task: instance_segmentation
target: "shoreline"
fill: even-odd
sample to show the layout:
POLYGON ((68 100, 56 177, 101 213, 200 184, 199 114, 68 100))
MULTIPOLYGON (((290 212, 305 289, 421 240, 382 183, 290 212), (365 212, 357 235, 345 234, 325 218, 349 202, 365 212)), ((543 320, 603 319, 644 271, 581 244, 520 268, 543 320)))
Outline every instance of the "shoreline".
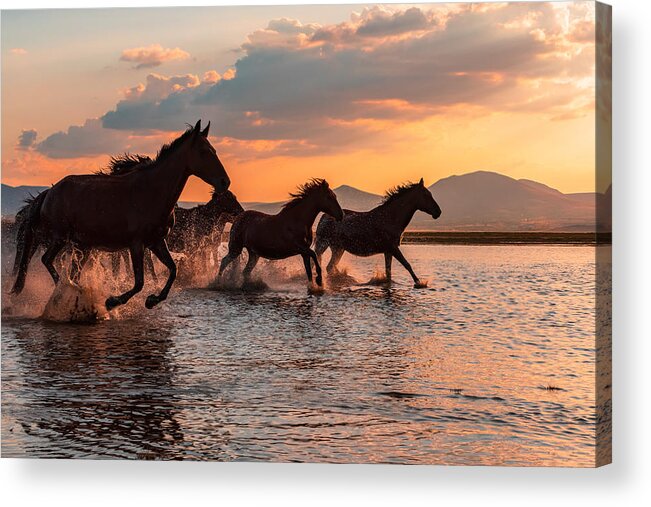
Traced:
POLYGON ((579 233, 555 232, 449 232, 427 231, 406 231, 402 238, 402 244, 431 244, 454 245, 566 245, 588 246, 607 245, 612 244, 612 232, 583 232, 579 233))

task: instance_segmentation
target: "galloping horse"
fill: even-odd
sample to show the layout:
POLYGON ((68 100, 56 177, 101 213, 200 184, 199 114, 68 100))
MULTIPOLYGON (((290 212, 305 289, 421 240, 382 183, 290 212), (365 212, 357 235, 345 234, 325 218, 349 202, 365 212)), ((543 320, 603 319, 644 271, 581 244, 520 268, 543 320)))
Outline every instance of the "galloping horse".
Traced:
POLYGON ((176 275, 176 266, 170 254, 165 240, 172 224, 174 207, 189 177, 194 174, 221 192, 227 190, 231 182, 208 138, 210 123, 202 132, 200 119, 194 126, 160 150, 156 158, 144 167, 118 175, 95 174, 67 176, 45 192, 39 194, 30 208, 22 241, 18 274, 12 292, 20 293, 23 289, 28 268, 33 252, 32 244, 39 229, 50 239, 42 260, 56 284, 60 278, 52 262, 67 243, 71 243, 83 252, 95 248, 113 251, 129 248, 134 274, 134 287, 119 296, 110 296, 105 303, 108 310, 125 303, 142 289, 144 284, 143 256, 146 247, 169 269, 169 277, 161 293, 147 296, 146 307, 151 308, 166 299, 176 275))
MULTIPOLYGON (((95 174, 122 175, 141 167, 145 167, 153 161, 150 157, 137 154, 126 154, 111 157, 109 164, 105 169, 100 170, 95 174)), ((27 218, 37 204, 39 193, 36 197, 32 196, 24 200, 25 204, 18 212, 15 217, 16 239, 17 250, 13 270, 14 277, 18 274, 22 254, 23 240, 27 227, 27 218)), ((79 252, 79 258, 73 258, 70 275, 72 281, 78 284, 82 268, 90 258, 90 251, 79 252)), ((41 245, 45 248, 52 242, 45 231, 37 229, 32 240, 30 259, 41 245)), ((110 253, 112 272, 115 277, 119 276, 120 258, 124 258, 125 266, 129 264, 128 249, 110 253)), ((156 284, 157 278, 150 252, 145 252, 144 259, 145 267, 156 284)), ((42 193, 48 192, 47 188, 42 193)), ((74 250, 71 245, 70 251, 74 250)))
POLYGON ((402 185, 388 191, 385 195, 384 201, 377 207, 366 212, 344 210, 344 219, 338 223, 324 215, 317 226, 315 251, 319 259, 327 248, 331 248, 331 258, 326 268, 329 274, 336 272, 337 265, 345 251, 357 256, 367 256, 383 253, 385 257, 386 279, 391 280, 391 264, 394 257, 405 267, 410 274, 417 288, 423 285, 402 253, 399 247, 402 235, 417 210, 423 211, 436 219, 441 215, 441 210, 422 180, 417 183, 402 185))
POLYGON ((290 194, 291 198, 277 215, 271 215, 251 210, 241 213, 235 220, 231 229, 229 243, 229 251, 221 263, 218 276, 221 276, 228 265, 239 256, 245 247, 248 252, 248 260, 243 272, 245 283, 249 281, 251 273, 260 257, 271 259, 281 259, 300 254, 303 259, 308 281, 312 282, 311 259, 315 264, 317 285, 322 286, 322 277, 321 268, 315 253, 311 248, 313 235, 312 230, 313 223, 320 212, 328 214, 335 220, 342 220, 343 212, 334 193, 324 179, 314 179, 298 188, 297 192, 290 194))
POLYGON ((171 252, 182 252, 191 256, 200 253, 208 257, 212 250, 213 245, 221 243, 221 236, 226 224, 233 221, 244 210, 234 194, 229 190, 219 193, 213 192, 211 198, 207 203, 188 209, 177 206, 175 210, 175 224, 168 238, 168 244, 171 252))

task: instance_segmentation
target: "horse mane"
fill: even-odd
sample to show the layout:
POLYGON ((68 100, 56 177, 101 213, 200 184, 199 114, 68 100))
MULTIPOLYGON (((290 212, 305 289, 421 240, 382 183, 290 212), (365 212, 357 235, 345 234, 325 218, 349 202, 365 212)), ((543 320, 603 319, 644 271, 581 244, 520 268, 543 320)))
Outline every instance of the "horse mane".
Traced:
POLYGON ((174 140, 168 143, 163 145, 158 152, 156 158, 151 162, 161 162, 166 158, 180 145, 189 137, 194 133, 194 127, 188 123, 186 131, 174 140))
POLYGON ((312 178, 307 182, 298 186, 296 191, 289 194, 291 199, 282 206, 282 210, 293 208, 305 198, 315 191, 329 186, 325 179, 317 178, 312 178))
POLYGON ((189 124, 187 130, 177 138, 161 147, 157 154, 155 160, 145 155, 125 153, 121 155, 111 157, 108 166, 104 169, 100 170, 95 174, 114 175, 121 175, 129 173, 138 168, 139 169, 150 166, 165 159, 194 132, 194 127, 189 124))
POLYGON ((407 192, 420 185, 420 183, 407 182, 403 184, 398 185, 387 190, 384 195, 382 202, 382 204, 387 204, 394 201, 400 197, 407 192))
POLYGON ((99 171, 97 174, 115 175, 122 175, 130 172, 137 168, 143 167, 152 163, 152 159, 150 157, 138 154, 133 154, 125 153, 121 155, 111 157, 108 166, 104 169, 99 171))

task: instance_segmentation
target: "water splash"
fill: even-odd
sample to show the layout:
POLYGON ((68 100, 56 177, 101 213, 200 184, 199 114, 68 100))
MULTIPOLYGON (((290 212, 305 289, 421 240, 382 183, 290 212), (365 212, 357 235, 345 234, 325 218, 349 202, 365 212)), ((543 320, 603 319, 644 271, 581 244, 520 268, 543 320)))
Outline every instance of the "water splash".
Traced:
POLYGON ((46 305, 41 318, 52 321, 61 322, 90 323, 108 319, 109 315, 104 305, 104 299, 100 293, 95 289, 91 287, 82 287, 70 282, 69 280, 63 280, 57 284, 51 296, 46 305))

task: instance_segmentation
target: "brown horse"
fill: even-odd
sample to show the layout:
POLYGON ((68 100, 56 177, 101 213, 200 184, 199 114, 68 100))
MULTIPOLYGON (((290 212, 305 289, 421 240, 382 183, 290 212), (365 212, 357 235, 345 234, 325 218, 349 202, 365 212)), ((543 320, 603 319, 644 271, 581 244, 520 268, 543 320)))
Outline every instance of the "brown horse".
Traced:
POLYGON ((382 204, 367 212, 344 210, 344 219, 337 223, 327 216, 322 217, 317 227, 315 250, 319 259, 329 246, 331 250, 331 258, 327 266, 327 271, 330 275, 336 272, 338 263, 345 251, 363 257, 383 253, 385 257, 386 279, 391 280, 391 264, 394 257, 405 267, 412 277, 416 287, 423 286, 399 248, 403 232, 418 209, 437 219, 441 214, 441 210, 422 180, 417 183, 402 185, 388 191, 382 204))
POLYGON ((321 268, 315 253, 311 248, 312 240, 312 226, 318 214, 322 211, 337 220, 342 220, 343 212, 335 195, 325 180, 314 179, 299 187, 297 192, 290 195, 293 199, 286 203, 278 214, 271 215, 251 210, 243 212, 235 219, 230 234, 228 253, 221 262, 218 276, 222 275, 227 266, 241 254, 244 247, 248 251, 248 260, 243 272, 245 283, 249 281, 251 272, 261 256, 267 259, 281 259, 300 254, 303 259, 308 281, 312 281, 311 259, 315 264, 317 285, 322 286, 322 277, 321 268))
MULTIPOLYGON (((16 254, 13 269, 13 276, 18 275, 22 254, 22 248, 24 244, 24 236, 26 232, 28 223, 26 219, 37 205, 38 195, 37 197, 31 196, 25 200, 25 205, 16 213, 15 222, 16 254)), ((145 167, 153 161, 150 157, 137 154, 125 154, 112 157, 107 167, 95 174, 122 175, 141 167, 145 167)), ((68 252, 72 260, 70 272, 71 281, 78 283, 80 278, 82 269, 91 257, 91 251, 75 252, 73 245, 69 245, 68 252)), ((30 259, 40 247, 46 248, 53 241, 44 230, 37 229, 31 242, 31 248, 30 259)), ((120 269, 120 260, 123 259, 128 270, 129 266, 128 248, 117 252, 111 252, 110 256, 113 275, 118 277, 120 269)), ((146 251, 144 257, 145 267, 156 284, 157 277, 150 251, 146 251)), ((49 191, 44 189, 43 193, 49 191)), ((63 260, 61 255, 59 259, 63 260)))
POLYGON ((160 294, 147 296, 146 307, 151 308, 166 298, 176 276, 176 266, 167 248, 166 237, 173 222, 174 207, 189 177, 195 175, 214 187, 219 192, 227 190, 230 180, 214 149, 208 140, 209 123, 203 132, 200 121, 175 140, 161 149, 156 158, 145 167, 119 175, 96 174, 67 176, 37 197, 27 218, 18 275, 12 291, 17 294, 23 289, 32 250, 32 243, 37 229, 44 231, 50 241, 42 259, 56 284, 60 278, 52 262, 68 242, 84 252, 94 248, 113 251, 129 248, 135 280, 132 289, 118 296, 110 296, 105 303, 108 310, 125 303, 142 289, 144 284, 143 256, 146 247, 170 270, 168 279, 160 294))

